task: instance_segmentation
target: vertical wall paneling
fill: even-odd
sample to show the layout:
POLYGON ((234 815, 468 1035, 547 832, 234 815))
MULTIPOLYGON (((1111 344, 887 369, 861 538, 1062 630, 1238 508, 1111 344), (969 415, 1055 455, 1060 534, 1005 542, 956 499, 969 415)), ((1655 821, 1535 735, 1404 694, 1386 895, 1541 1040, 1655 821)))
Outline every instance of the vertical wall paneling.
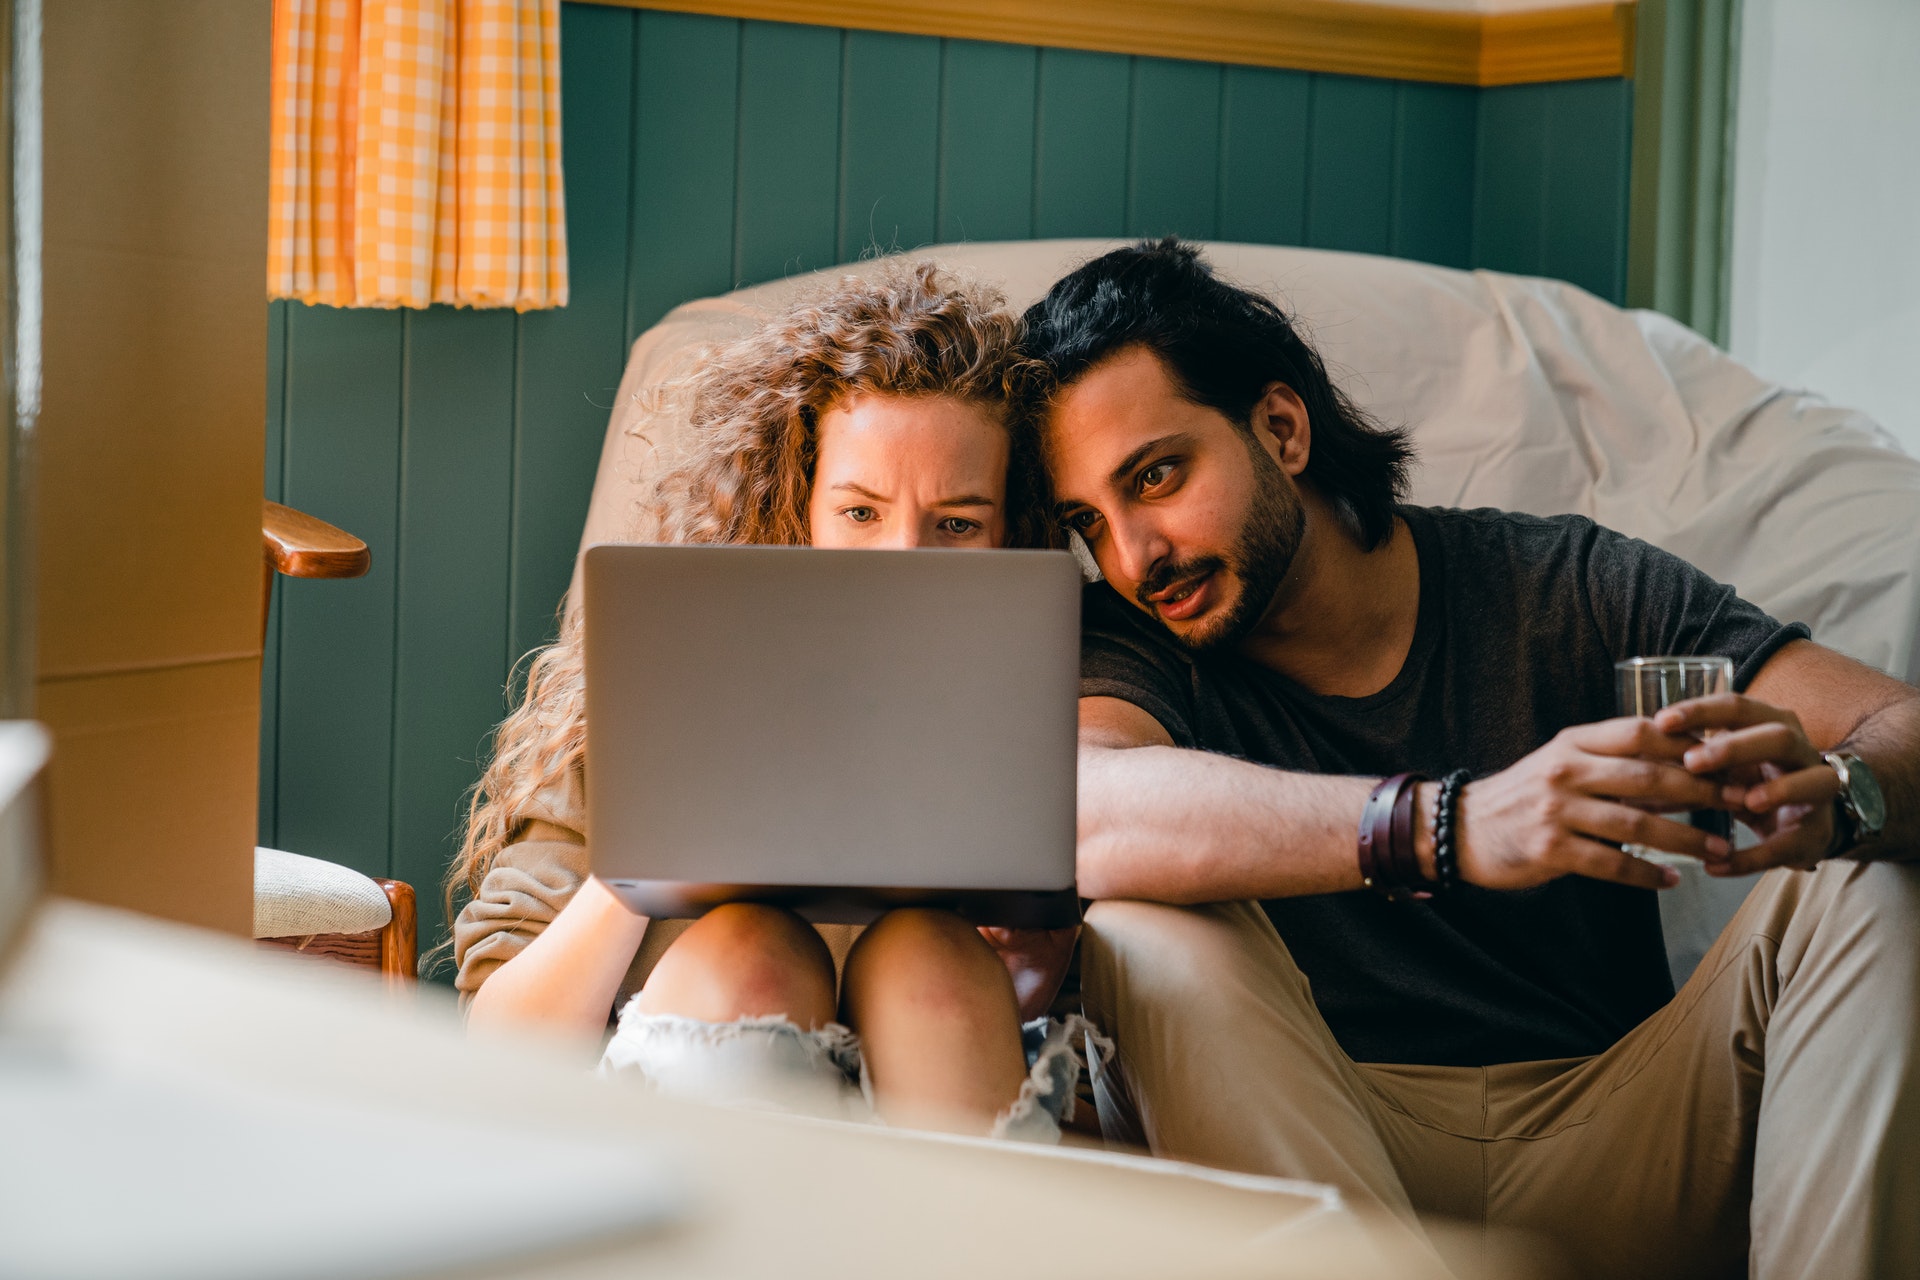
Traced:
POLYGON ((1039 52, 1034 205, 1034 236, 1044 238, 1075 236, 1120 236, 1126 233, 1128 138, 1132 60, 1124 56, 1049 48, 1039 52))
POLYGON ((936 239, 941 42, 934 38, 850 30, 845 36, 841 90, 838 256, 841 261, 857 260, 870 245, 886 250, 929 244, 936 239))
POLYGON ((392 874, 419 887, 421 936, 437 938, 444 922, 436 886, 453 852, 460 798, 476 777, 484 737, 502 713, 500 692, 506 667, 510 554, 516 317, 506 310, 468 313, 435 308, 406 315, 408 334, 401 466, 393 725, 392 874))
POLYGON ((1177 234, 1191 238, 1216 238, 1218 217, 1222 68, 1214 65, 1157 58, 1141 58, 1136 60, 1129 181, 1128 234, 1146 236, 1177 234))
MULTIPOLYGON (((258 843, 272 846, 275 840, 279 682, 278 644, 280 623, 277 588, 271 600, 263 645, 259 736, 260 752, 256 831, 258 843)), ((283 501, 283 443, 285 418, 287 315, 290 303, 279 301, 268 304, 267 375, 263 493, 267 500, 283 501)))
POLYGON ((1391 253, 1398 256, 1454 267, 1468 267, 1472 259, 1472 214, 1477 91, 1468 87, 1410 83, 1399 86, 1396 99, 1391 253))
POLYGON ((1631 83, 1620 79, 1494 87, 1481 91, 1474 210, 1475 264, 1498 270, 1563 277, 1617 304, 1625 296, 1627 191, 1631 143, 1631 83))
POLYGON ((1542 272, 1569 281, 1617 303, 1625 296, 1626 244, 1622 237, 1596 237, 1589 231, 1594 221, 1624 226, 1629 216, 1627 183, 1631 146, 1631 85, 1624 80, 1606 79, 1554 84, 1547 106, 1549 142, 1545 179, 1542 272))
POLYGON ((831 266, 837 257, 841 32, 836 29, 749 21, 743 28, 740 62, 735 273, 740 280, 764 281, 831 266))
POLYGON ((1314 82, 1310 124, 1308 196, 1306 243, 1316 247, 1371 253, 1388 253, 1391 245, 1395 101, 1398 87, 1391 81, 1318 74, 1314 82))
MULTIPOLYGON (((733 263, 740 22, 733 20, 655 11, 638 12, 637 55, 629 65, 634 102, 631 165, 632 212, 628 272, 630 287, 626 337, 634 338, 681 301, 728 291, 735 283, 733 263)), ((563 43, 563 91, 577 90, 588 77, 578 44, 563 43)), ((564 156, 571 218, 578 203, 571 196, 581 177, 581 163, 570 149, 564 156)), ((569 113, 562 118, 569 144, 579 120, 569 113)), ((596 11, 586 6, 563 5, 563 16, 596 11)))
MULTIPOLYGON (((567 180, 571 302, 565 308, 520 316, 513 443, 511 577, 506 662, 551 638, 556 610, 570 576, 609 412, 624 365, 629 298, 629 198, 631 191, 651 191, 654 176, 633 172, 633 12, 568 4, 563 11, 563 143, 567 180)), ((653 252, 632 258, 635 269, 678 258, 653 252)), ((486 324, 482 316, 472 312, 462 323, 486 324)), ((696 240, 709 232, 702 224, 693 232, 696 240)))
POLYGON ((424 943, 440 940, 435 892, 509 665, 548 638, 569 577, 609 413, 630 341, 679 302, 857 257, 871 244, 1166 233, 1259 243, 1309 244, 1565 277, 1617 301, 1624 286, 1632 84, 1617 79, 1484 90, 568 4, 562 5, 564 142, 571 268, 571 304, 548 313, 343 311, 278 303, 269 307, 266 491, 366 538, 374 568, 363 580, 279 584, 263 668, 260 840, 411 880, 422 893, 424 943))
POLYGON ((1030 238, 1033 220, 1036 48, 951 39, 945 42, 942 83, 940 195, 937 232, 940 241, 993 241, 1030 238))
POLYGON ((1305 72, 1232 66, 1224 71, 1219 236, 1228 241, 1300 245, 1305 239, 1308 140, 1313 76, 1305 72))
POLYGON ((1547 102, 1553 86, 1523 85, 1482 91, 1479 105, 1474 212, 1474 265, 1497 270, 1530 274, 1540 272, 1544 256, 1544 186, 1548 140, 1547 102))
POLYGON ((373 563, 368 575, 352 580, 283 580, 279 583, 281 626, 275 842, 283 848, 344 863, 371 875, 387 875, 389 862, 395 581, 404 325, 401 313, 295 306, 288 311, 286 430, 284 435, 285 501, 354 533, 368 542, 373 563))

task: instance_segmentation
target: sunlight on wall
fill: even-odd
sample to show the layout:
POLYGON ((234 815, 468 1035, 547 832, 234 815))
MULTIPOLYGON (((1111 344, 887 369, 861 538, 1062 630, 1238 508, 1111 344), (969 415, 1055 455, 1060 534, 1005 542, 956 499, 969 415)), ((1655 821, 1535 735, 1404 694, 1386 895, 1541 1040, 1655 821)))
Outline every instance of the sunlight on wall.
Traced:
POLYGON ((1864 0, 1841 6, 1826 0, 1747 0, 1741 59, 1730 342, 1733 352, 1764 374, 1868 412, 1891 430, 1911 453, 1920 450, 1920 259, 1914 212, 1920 208, 1920 165, 1912 141, 1920 129, 1920 7, 1909 0, 1864 0))

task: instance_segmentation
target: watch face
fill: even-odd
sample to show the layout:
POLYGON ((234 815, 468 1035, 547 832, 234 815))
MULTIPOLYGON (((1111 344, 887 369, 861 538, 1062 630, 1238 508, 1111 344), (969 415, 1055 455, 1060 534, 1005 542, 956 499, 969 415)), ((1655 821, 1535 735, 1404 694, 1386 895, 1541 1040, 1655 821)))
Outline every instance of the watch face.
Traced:
POLYGON ((1857 757, 1849 757, 1846 777, 1848 797, 1857 818, 1862 836, 1877 836, 1884 828, 1886 816, 1885 801, 1876 779, 1866 764, 1857 757))

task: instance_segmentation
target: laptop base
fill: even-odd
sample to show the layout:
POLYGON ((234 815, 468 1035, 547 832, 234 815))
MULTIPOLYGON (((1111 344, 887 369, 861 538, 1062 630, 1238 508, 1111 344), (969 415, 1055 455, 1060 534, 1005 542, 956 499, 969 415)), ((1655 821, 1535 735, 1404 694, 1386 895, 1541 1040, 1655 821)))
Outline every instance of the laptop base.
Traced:
POLYGON ((904 907, 933 907, 952 911, 977 926, 1050 929, 1076 925, 1080 919, 1080 902, 1073 887, 1057 890, 944 890, 925 888, 870 888, 839 886, 788 886, 696 883, 608 878, 604 881, 631 911, 653 918, 693 918, 728 902, 750 902, 784 907, 815 924, 868 924, 889 910, 904 907))

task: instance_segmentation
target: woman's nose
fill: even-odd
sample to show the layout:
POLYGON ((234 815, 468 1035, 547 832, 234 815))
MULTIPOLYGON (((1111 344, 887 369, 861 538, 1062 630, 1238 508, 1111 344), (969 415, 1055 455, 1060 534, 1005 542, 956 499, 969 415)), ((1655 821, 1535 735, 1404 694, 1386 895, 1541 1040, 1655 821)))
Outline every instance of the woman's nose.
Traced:
POLYGON ((883 530, 877 544, 882 549, 914 549, 931 545, 930 529, 925 520, 913 517, 908 517, 895 521, 889 522, 889 526, 883 530))

